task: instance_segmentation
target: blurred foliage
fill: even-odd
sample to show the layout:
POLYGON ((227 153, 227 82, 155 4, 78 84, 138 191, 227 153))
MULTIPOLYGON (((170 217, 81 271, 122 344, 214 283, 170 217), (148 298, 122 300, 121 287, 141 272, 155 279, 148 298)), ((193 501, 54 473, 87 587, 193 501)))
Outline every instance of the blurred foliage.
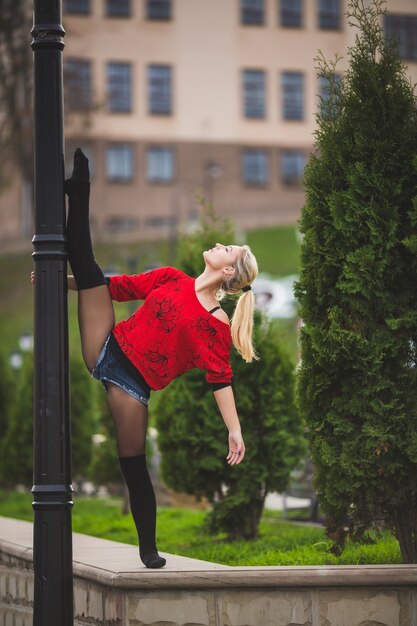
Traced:
MULTIPOLYGON (((0 469, 1 484, 10 487, 20 484, 28 486, 33 485, 33 386, 34 372, 33 353, 26 353, 23 358, 22 367, 15 372, 16 380, 16 391, 10 403, 9 417, 1 444, 0 469)), ((95 397, 91 378, 83 363, 78 359, 70 358, 71 384, 71 409, 72 466, 74 478, 83 477, 88 477, 88 468, 91 461, 92 447, 92 436, 96 429, 95 397)))

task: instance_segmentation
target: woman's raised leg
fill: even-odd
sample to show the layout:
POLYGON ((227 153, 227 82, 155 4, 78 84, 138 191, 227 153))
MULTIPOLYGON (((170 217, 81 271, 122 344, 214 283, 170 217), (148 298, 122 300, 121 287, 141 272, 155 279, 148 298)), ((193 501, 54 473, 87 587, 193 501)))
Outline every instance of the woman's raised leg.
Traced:
POLYGON ((74 167, 72 175, 65 183, 65 190, 69 199, 69 204, 67 226, 67 245, 70 263, 78 289, 78 314, 83 357, 88 368, 92 370, 107 337, 114 325, 115 318, 113 306, 104 275, 94 257, 91 240, 89 220, 89 197, 90 191, 88 159, 78 147, 74 156, 74 167))

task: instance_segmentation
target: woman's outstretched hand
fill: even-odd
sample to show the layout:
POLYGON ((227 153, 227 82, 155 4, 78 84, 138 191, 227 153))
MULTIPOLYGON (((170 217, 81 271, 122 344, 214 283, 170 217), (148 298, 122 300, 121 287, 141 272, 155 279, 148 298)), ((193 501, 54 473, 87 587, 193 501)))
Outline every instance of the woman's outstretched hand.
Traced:
POLYGON ((231 465, 239 464, 243 460, 245 453, 245 447, 243 439, 240 431, 233 432, 229 432, 228 441, 229 439, 229 452, 227 458, 227 462, 231 465))

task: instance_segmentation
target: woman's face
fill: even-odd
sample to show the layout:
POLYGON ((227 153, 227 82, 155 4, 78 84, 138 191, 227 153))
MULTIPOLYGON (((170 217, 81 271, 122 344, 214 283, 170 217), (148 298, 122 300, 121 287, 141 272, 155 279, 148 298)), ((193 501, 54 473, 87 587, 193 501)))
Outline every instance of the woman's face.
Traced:
POLYGON ((234 266, 243 249, 241 246, 231 245, 225 245, 217 242, 216 245, 212 248, 203 252, 203 257, 207 265, 208 265, 214 269, 221 269, 234 266))

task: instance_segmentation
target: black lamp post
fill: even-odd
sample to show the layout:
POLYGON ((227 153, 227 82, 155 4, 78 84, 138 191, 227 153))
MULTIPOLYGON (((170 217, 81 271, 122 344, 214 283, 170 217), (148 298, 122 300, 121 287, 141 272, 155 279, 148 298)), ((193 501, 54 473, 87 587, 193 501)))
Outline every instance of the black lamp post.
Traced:
POLYGON ((72 549, 71 511, 72 505, 68 355, 67 284, 65 235, 63 117, 62 58, 64 32, 61 22, 61 0, 34 0, 34 19, 32 48, 34 52, 35 168, 35 235, 33 239, 36 278, 35 298, 34 470, 33 503, 34 513, 34 563, 35 581, 33 626, 73 626, 72 549))

